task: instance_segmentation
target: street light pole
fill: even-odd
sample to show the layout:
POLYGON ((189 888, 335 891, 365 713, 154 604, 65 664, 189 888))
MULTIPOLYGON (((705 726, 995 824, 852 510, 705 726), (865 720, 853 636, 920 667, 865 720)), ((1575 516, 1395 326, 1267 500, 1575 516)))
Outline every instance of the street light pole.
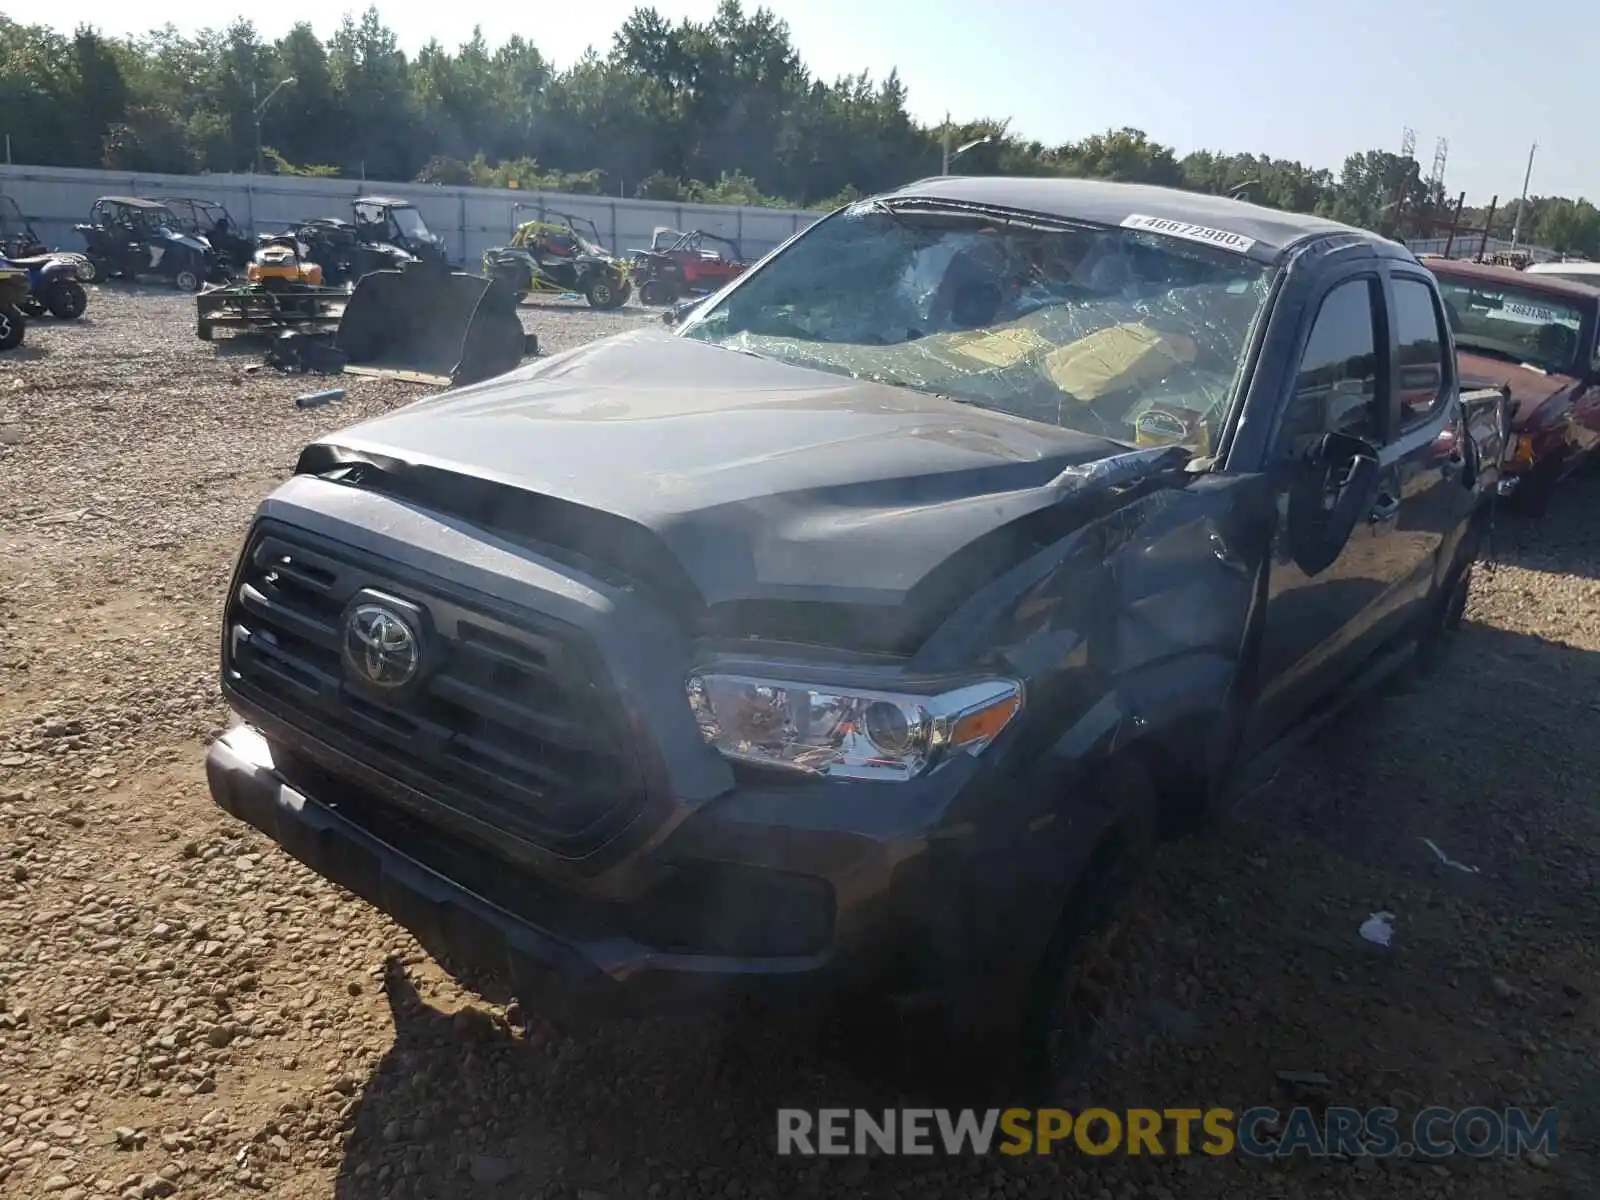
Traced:
POLYGON ((968 151, 980 145, 988 144, 996 139, 991 135, 987 134, 981 137, 966 143, 952 151, 947 151, 945 174, 949 174, 949 163, 968 151))
POLYGON ((280 89, 296 82, 295 77, 287 77, 277 83, 264 99, 257 102, 257 81, 252 80, 252 94, 255 140, 255 150, 251 173, 261 173, 262 160, 262 117, 267 106, 280 89))
POLYGON ((950 115, 947 109, 942 127, 942 166, 941 175, 948 177, 951 157, 950 150, 950 115))
POLYGON ((1523 188, 1519 200, 1511 237, 1511 251, 1514 252, 1517 248, 1522 220, 1528 191, 1534 157, 1538 143, 1534 143, 1530 149, 1523 188))

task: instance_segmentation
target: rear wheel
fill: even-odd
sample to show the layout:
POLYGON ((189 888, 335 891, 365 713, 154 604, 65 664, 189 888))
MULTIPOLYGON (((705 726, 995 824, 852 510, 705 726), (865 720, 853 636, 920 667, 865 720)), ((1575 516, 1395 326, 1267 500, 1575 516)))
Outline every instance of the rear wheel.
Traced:
POLYGON ((200 340, 211 342, 214 338, 214 328, 213 323, 209 320, 202 318, 197 321, 197 335, 200 340))
POLYGON ((26 319, 20 309, 14 305, 0 304, 0 351, 8 351, 21 345, 25 337, 26 319))
POLYGON ((188 292, 196 292, 200 290, 202 285, 202 279, 200 273, 192 267, 186 267, 178 271, 174 279, 175 284, 180 290, 188 292))
POLYGON ((87 293, 80 283, 71 279, 60 279, 51 284, 45 296, 45 303, 52 316, 64 320, 73 320, 81 316, 86 309, 87 301, 87 293))
POLYGON ((78 279, 83 282, 96 282, 104 273, 104 268, 95 258, 86 256, 78 266, 78 279))

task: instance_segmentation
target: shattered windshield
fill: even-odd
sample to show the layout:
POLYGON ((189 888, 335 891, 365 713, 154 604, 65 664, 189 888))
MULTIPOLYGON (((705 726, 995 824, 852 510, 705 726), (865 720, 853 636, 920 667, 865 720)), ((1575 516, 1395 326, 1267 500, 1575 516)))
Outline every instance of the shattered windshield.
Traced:
POLYGON ((724 298, 689 319, 681 335, 817 369, 932 392, 960 401, 1137 445, 1181 444, 1205 454, 1235 389, 1251 330, 1267 296, 1271 268, 1225 250, 1142 231, 914 206, 864 202, 824 220, 724 298))
POLYGON ((1504 357, 1551 372, 1574 375, 1581 369, 1580 354, 1583 308, 1556 295, 1529 288, 1505 287, 1495 283, 1436 274, 1458 348, 1504 357))

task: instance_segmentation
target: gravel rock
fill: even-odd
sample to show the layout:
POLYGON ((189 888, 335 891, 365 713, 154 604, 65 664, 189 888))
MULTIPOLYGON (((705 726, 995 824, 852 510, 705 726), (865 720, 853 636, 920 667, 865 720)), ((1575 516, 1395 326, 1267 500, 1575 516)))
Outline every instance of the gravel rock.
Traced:
MULTIPOLYGON (((1595 1129, 1577 1127, 1600 1096, 1596 883, 1600 750, 1590 704, 1600 687, 1600 481, 1575 476, 1539 524, 1500 524, 1497 569, 1478 573, 1466 625, 1436 677, 1369 705, 1317 738, 1220 830, 1162 850, 1097 972, 1099 1033, 1080 1091, 1095 1103, 1167 1106, 1279 1104, 1278 1067, 1313 1066, 1330 1080, 1327 1103, 1559 1107, 1575 1124, 1560 1154, 1454 1171, 1300 1163, 1269 1169, 1202 1158, 1061 1155, 1005 1165, 910 1158, 846 1164, 775 1156, 776 1106, 885 1108, 918 1100, 920 1084, 889 1042, 804 1018, 649 1020, 576 1034, 479 979, 453 976, 388 919, 307 871, 211 804, 199 763, 206 743, 230 722, 215 685, 219 605, 250 514, 312 436, 429 394, 413 385, 349 377, 345 404, 301 411, 292 400, 316 381, 238 369, 253 358, 194 338, 192 296, 95 284, 85 321, 36 324, 23 351, 0 357, 0 1196, 277 1196, 308 1200, 508 1194, 550 1197, 1041 1197, 1067 1195, 1215 1200, 1238 1195, 1513 1200, 1532 1195, 1593 1195, 1595 1129), (1391 956, 1369 958, 1355 930, 1368 912, 1394 911, 1407 935, 1391 956), (1439 871, 1425 837, 1482 873, 1439 871)), ((637 307, 610 315, 558 304, 522 310, 550 353, 655 318, 637 307)))

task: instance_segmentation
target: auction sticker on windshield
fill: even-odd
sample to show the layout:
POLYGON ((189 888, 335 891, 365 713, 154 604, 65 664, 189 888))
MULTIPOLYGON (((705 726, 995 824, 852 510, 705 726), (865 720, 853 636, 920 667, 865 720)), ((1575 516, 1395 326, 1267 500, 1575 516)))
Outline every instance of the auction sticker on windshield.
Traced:
POLYGON ((1138 229, 1214 246, 1242 254, 1246 253, 1256 244, 1254 239, 1232 232, 1176 220, 1139 214, 1130 214, 1120 223, 1124 228, 1138 229))
POLYGON ((1504 305, 1502 311, 1509 315, 1525 318, 1532 321, 1543 323, 1558 323, 1561 319, 1559 314, 1550 309, 1523 302, 1507 301, 1504 305))

